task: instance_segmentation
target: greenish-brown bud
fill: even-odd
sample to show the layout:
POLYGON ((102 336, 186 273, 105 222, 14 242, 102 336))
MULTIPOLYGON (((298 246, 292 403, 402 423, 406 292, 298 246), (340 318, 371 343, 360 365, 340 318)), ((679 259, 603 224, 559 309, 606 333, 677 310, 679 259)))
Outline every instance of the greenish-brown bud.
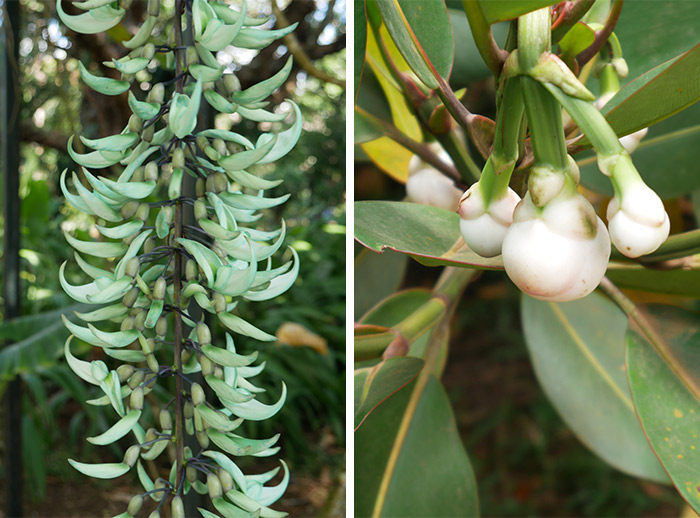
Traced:
POLYGON ((138 287, 134 286, 125 294, 122 300, 122 304, 130 309, 134 305, 140 292, 140 290, 138 287))
POLYGON ((147 99, 148 102, 154 102, 160 104, 163 102, 165 89, 163 83, 156 83, 151 89, 148 94, 147 99))
POLYGON ((183 501, 180 496, 174 496, 171 502, 171 512, 172 518, 185 518, 185 510, 183 501))
POLYGON ((145 222, 148 220, 150 210, 150 206, 146 203, 141 203, 139 206, 138 210, 137 210, 135 218, 145 222))
POLYGON ((143 503, 143 495, 135 495, 130 501, 127 508, 127 513, 134 516, 141 510, 143 503))
POLYGON ((185 271, 186 281, 192 281, 198 279, 198 267, 197 262, 189 258, 186 263, 185 271))
POLYGON ((156 335, 160 337, 164 337, 167 333, 168 326, 167 319, 165 315, 163 315, 157 320, 155 328, 156 334, 156 335))
POLYGON ((207 211, 206 204, 199 198, 194 205, 194 215, 196 220, 203 219, 207 218, 207 211))
POLYGON ((231 73, 232 74, 225 74, 223 77, 224 84, 229 94, 232 94, 237 91, 241 90, 241 85, 239 80, 235 74, 231 73))
POLYGON ((172 430, 173 428, 172 417, 167 409, 161 409, 159 415, 159 422, 162 430, 172 430))
POLYGON ((155 282, 154 287, 152 292, 154 300, 163 300, 167 286, 167 283, 165 277, 159 277, 155 282))
POLYGON ((140 269, 140 261, 138 257, 133 257, 126 263, 125 270, 125 274, 130 277, 135 277, 139 273, 140 269))
POLYGON ((128 379, 127 385, 133 390, 137 387, 143 382, 145 375, 144 371, 138 370, 128 379))
POLYGON ((159 169, 156 161, 151 161, 146 164, 144 172, 144 179, 147 181, 157 181, 158 177, 158 173, 159 169))
POLYGON ((157 17, 159 14, 160 4, 160 0, 148 0, 147 8, 148 12, 149 15, 152 16, 157 17))
POLYGON ((209 444, 209 436, 204 431, 200 431, 195 434, 198 442, 203 449, 204 449, 208 448, 209 444))
POLYGON ((199 62, 199 57, 195 47, 191 46, 188 46, 186 52, 186 61, 187 67, 189 67, 194 64, 198 64, 199 62))
POLYGON ((143 121, 137 116, 132 114, 128 122, 128 127, 129 131, 136 133, 140 133, 142 129, 143 123, 143 121))
POLYGON ((201 178, 196 179, 195 188, 195 193, 198 198, 205 196, 206 192, 205 184, 205 180, 201 178))
POLYGON ((200 384, 194 382, 191 387, 191 391, 192 403, 196 406, 204 404, 205 400, 205 394, 203 389, 200 384))
POLYGON ((143 57, 144 57, 150 60, 154 58, 155 52, 155 46, 153 43, 149 42, 143 48, 143 57))
POLYGON ((120 383, 125 383, 134 373, 135 369, 132 365, 128 364, 124 364, 119 366, 116 370, 120 383))
POLYGON ((145 321, 147 316, 147 312, 143 309, 139 311, 139 313, 135 316, 134 321, 134 328, 140 331, 143 331, 145 327, 145 321))
POLYGON ((210 498, 213 499, 223 496, 223 492, 221 483, 217 475, 210 473, 207 476, 207 486, 210 498))
POLYGON ((127 317, 121 322, 120 327, 120 331, 127 331, 133 329, 134 323, 134 318, 132 317, 127 317))
POLYGON ((130 219, 135 214, 139 207, 139 202, 132 200, 126 203, 121 209, 120 212, 124 219, 130 219))
POLYGON ((203 355, 199 359, 199 361, 201 368, 202 375, 206 377, 207 376, 213 374, 214 370, 214 364, 207 356, 203 355))
POLYGON ((141 136, 141 140, 145 141, 146 142, 151 142, 155 133, 155 126, 152 124, 146 128, 142 130, 141 136))
POLYGON ((144 395, 142 387, 138 387, 133 390, 130 396, 129 404, 132 409, 141 410, 143 409, 144 395))
POLYGON ((199 322, 196 327, 196 333, 199 345, 210 344, 211 342, 211 333, 209 328, 205 322, 199 322))
POLYGON ((125 454, 123 462, 132 468, 138 459, 140 452, 140 447, 137 445, 133 445, 128 448, 125 454))
POLYGON ((172 168, 184 168, 184 151, 180 146, 174 149, 172 156, 172 168))
POLYGON ((154 355, 151 353, 146 355, 146 360, 147 364, 150 370, 155 374, 159 372, 160 366, 157 360, 154 355))
POLYGON ((216 292, 212 295, 212 300, 214 304, 214 308, 217 313, 225 312, 227 307, 226 300, 225 296, 220 293, 216 292))
POLYGON ((224 494, 234 488, 234 482, 232 477, 230 473, 224 469, 218 469, 218 475, 224 494))

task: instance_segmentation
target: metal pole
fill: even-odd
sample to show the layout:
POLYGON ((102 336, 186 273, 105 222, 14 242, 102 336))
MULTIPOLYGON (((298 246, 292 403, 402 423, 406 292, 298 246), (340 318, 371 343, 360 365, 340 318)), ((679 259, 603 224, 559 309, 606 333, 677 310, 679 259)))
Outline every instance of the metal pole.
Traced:
MULTIPOLYGON (((0 126, 3 132, 0 156, 2 164, 4 201, 3 205, 4 219, 4 246, 3 274, 4 320, 8 321, 20 315, 19 259, 20 239, 19 160, 19 108, 20 98, 18 94, 19 80, 18 53, 20 0, 3 0, 3 10, 2 29, 3 36, 1 74, 2 78, 0 106, 1 121, 0 126)), ((17 378, 10 382, 5 395, 5 449, 6 517, 22 517, 22 480, 23 472, 21 450, 21 379, 17 378)))

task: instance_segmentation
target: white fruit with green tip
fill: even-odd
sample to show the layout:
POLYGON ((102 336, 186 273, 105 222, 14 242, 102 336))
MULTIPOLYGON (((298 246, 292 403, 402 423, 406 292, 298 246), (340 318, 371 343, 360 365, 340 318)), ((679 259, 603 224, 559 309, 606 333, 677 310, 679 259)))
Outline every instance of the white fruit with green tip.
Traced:
POLYGON ((513 215, 516 205, 520 202, 520 198, 510 187, 498 198, 492 200, 487 209, 486 207, 480 183, 476 182, 462 196, 457 210, 460 216, 460 229, 463 239, 472 250, 483 257, 494 257, 501 254, 501 250, 504 238, 513 220, 513 215))
POLYGON ((610 202, 607 209, 608 226, 611 239, 616 248, 627 257, 634 258, 654 252, 667 239, 670 229, 670 222, 662 201, 656 193, 641 181, 625 187, 621 197, 617 194, 610 202))
POLYGON ((524 292, 537 299, 553 301, 572 301, 586 296, 597 287, 606 271, 611 249, 609 235, 603 223, 587 200, 578 194, 558 197, 541 210, 535 206, 528 193, 515 210, 512 223, 503 242, 503 260, 506 272, 512 281, 524 292))

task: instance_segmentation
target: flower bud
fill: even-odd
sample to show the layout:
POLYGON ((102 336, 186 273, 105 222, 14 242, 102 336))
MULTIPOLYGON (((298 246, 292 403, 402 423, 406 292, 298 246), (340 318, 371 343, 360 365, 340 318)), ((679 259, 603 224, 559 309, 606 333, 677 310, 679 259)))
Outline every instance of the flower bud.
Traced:
POLYGON ((206 204, 201 200, 197 200, 194 204, 194 215, 196 220, 203 219, 207 218, 207 213, 206 204))
POLYGON ((503 242, 503 260, 507 275, 521 290, 535 298, 554 301, 569 301, 584 297, 595 289, 605 273, 610 253, 610 243, 608 234, 603 223, 585 198, 577 194, 558 197, 542 209, 536 207, 528 193, 515 209, 512 222, 503 242))
POLYGON ((409 176, 406 185, 406 191, 409 198, 413 202, 440 208, 447 210, 454 211, 458 205, 461 194, 461 190, 454 185, 453 181, 438 171, 431 167, 426 167, 409 176))
POLYGON ((130 396, 129 404, 132 409, 141 410, 143 409, 143 404, 144 398, 143 387, 138 387, 133 390, 130 396))
POLYGON ((146 164, 144 171, 144 179, 147 181, 157 181, 159 169, 158 165, 156 161, 151 161, 146 164))
POLYGON ((231 475, 227 470, 223 469, 218 469, 218 476, 221 483, 222 488, 225 493, 234 488, 234 483, 233 479, 231 475))
POLYGON ((636 149, 641 141, 646 135, 648 131, 648 128, 642 128, 642 129, 630 134, 624 136, 619 139, 620 144, 622 145, 629 154, 632 154, 636 149))
POLYGON ((128 364, 124 364, 119 366, 116 370, 120 383, 125 383, 134 373, 135 369, 132 365, 128 364))
POLYGON ((221 497, 223 495, 223 491, 221 483, 217 475, 210 472, 207 476, 207 486, 210 499, 214 500, 213 499, 221 497))
POLYGON ((670 227, 670 221, 660 198, 652 189, 642 182, 636 182, 625 187, 620 196, 616 194, 609 204, 607 210, 608 226, 612 242, 621 253, 628 257, 634 258, 654 252, 668 238, 670 227))
POLYGON ((214 370, 214 365, 212 361, 206 356, 202 355, 199 359, 202 375, 206 377, 207 376, 213 374, 214 370))
POLYGON ((120 212, 124 219, 129 219, 136 214, 139 207, 139 202, 134 200, 130 200, 121 208, 120 212))
POLYGON ((160 369, 160 365, 155 357, 152 353, 148 353, 146 357, 146 361, 149 368, 154 374, 158 373, 160 369))
POLYGON ((140 219, 141 221, 146 222, 148 219, 150 210, 150 206, 146 203, 141 203, 139 206, 135 216, 136 219, 140 219))
POLYGON ((180 496, 174 496, 171 502, 171 514, 172 518, 185 518, 185 510, 183 501, 180 496))
POLYGON ((163 337, 167 334, 168 324, 167 319, 165 315, 159 317, 156 323, 155 330, 157 337, 163 337))
POLYGON ((127 513, 134 516, 139 512, 143 504, 143 495, 135 495, 130 501, 127 508, 127 513))
POLYGON ((172 417, 167 409, 161 409, 159 416, 159 422, 162 430, 172 430, 173 428, 172 417))
POLYGON ((192 401, 193 405, 197 406, 205 403, 205 394, 202 387, 198 383, 194 382, 191 387, 191 393, 192 401))
POLYGON ((132 390, 139 386, 143 381, 145 376, 144 371, 139 370, 134 373, 129 379, 127 383, 127 384, 132 390))
POLYGON ((186 263, 185 270, 185 274, 187 281, 191 281, 197 279, 198 275, 198 267, 196 262, 192 259, 188 259, 186 263))
POLYGON ((137 460, 140 453, 140 447, 137 445, 131 445, 127 450, 125 454, 123 462, 129 466, 133 467, 137 460))
POLYGON ((197 475, 197 471, 194 467, 190 466, 187 466, 186 471, 186 479, 192 484, 196 481, 198 477, 197 475))
POLYGON ((180 147, 178 147, 173 150, 172 157, 172 161, 171 161, 173 168, 184 168, 184 150, 180 147))
POLYGON ((196 438, 201 447, 201 448, 205 449, 208 448, 209 444, 209 436, 205 433, 207 432, 199 431, 197 432, 196 433, 196 438))
POLYGON ((152 87, 147 96, 147 102, 154 102, 160 104, 163 102, 165 89, 164 85, 161 83, 157 83, 152 87))
POLYGON ((461 198, 457 210, 461 217, 460 222, 460 231, 465 241, 470 248, 482 257, 493 257, 501 254, 502 243, 508 229, 513 220, 513 210, 520 200, 518 195, 510 188, 499 198, 492 200, 488 208, 485 207, 480 183, 478 182, 470 187, 461 198))
POLYGON ((211 343, 211 333, 209 327, 203 322, 199 322, 196 327, 196 333, 198 342, 200 345, 209 344, 211 343))

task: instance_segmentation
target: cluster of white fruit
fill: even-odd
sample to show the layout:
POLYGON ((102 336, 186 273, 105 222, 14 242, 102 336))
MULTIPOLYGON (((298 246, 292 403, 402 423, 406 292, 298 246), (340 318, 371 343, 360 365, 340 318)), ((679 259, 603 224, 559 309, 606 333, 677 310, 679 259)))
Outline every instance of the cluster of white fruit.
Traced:
POLYGON ((523 291, 536 298, 554 301, 569 301, 584 297, 595 289, 605 273, 611 250, 610 240, 623 255, 633 258, 653 252, 665 241, 669 232, 669 220, 660 198, 636 175, 631 175, 624 183, 625 170, 632 166, 628 153, 624 151, 614 157, 609 157, 601 169, 606 173, 622 172, 617 174, 616 193, 607 210, 608 230, 591 205, 577 190, 579 179, 579 170, 571 156, 567 171, 556 171, 543 167, 533 167, 528 183, 528 191, 522 200, 510 188, 489 202, 485 201, 479 181, 462 195, 458 209, 462 236, 472 250, 484 257, 493 257, 502 254, 505 270, 513 282, 523 291))

